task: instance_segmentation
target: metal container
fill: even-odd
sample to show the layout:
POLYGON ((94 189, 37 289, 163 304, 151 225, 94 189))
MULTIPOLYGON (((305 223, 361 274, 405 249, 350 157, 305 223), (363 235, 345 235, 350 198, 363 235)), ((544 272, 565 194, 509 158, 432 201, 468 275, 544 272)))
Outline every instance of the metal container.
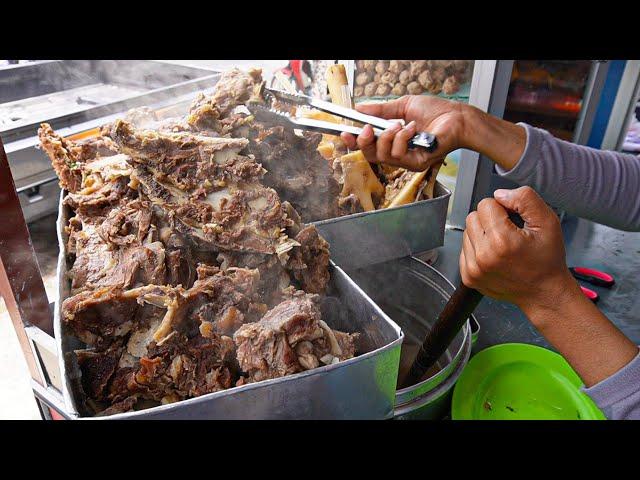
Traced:
POLYGON ((321 221, 313 222, 321 234, 332 245, 332 258, 336 264, 347 270, 360 268, 370 265, 372 261, 376 263, 420 253, 439 247, 443 244, 446 218, 451 192, 440 183, 436 182, 433 198, 397 207, 353 214, 321 221))
MULTIPOLYGON (((400 363, 400 372, 408 370, 423 339, 454 290, 454 286, 438 271, 415 257, 406 257, 366 267, 349 273, 354 280, 402 329, 405 334, 400 363)), ((479 329, 476 319, 472 316, 455 338, 447 350, 428 374, 428 378, 413 386, 398 390, 396 394, 394 419, 440 419, 447 415, 449 409, 453 386, 469 359, 473 340, 479 329)))
MULTIPOLYGON (((400 328, 338 267, 332 264, 329 289, 322 305, 323 317, 330 326, 338 330, 361 333, 357 346, 358 356, 348 360, 297 374, 238 387, 170 404, 138 411, 97 418, 122 419, 385 419, 393 417, 395 389, 403 334, 400 328)), ((77 403, 79 394, 76 388, 80 373, 74 360, 72 350, 83 347, 79 341, 67 333, 61 321, 61 303, 69 294, 70 285, 66 275, 67 268, 66 253, 67 236, 64 229, 71 211, 61 203, 57 229, 61 252, 58 261, 58 298, 54 319, 54 326, 59 356, 63 399, 51 397, 51 389, 39 389, 38 393, 52 406, 64 407, 62 414, 68 418, 79 418, 77 403)))

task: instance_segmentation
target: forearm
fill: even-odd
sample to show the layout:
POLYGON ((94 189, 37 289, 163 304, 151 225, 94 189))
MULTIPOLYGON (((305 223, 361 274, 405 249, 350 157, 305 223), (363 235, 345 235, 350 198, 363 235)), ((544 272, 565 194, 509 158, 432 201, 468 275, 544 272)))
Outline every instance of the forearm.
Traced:
POLYGON ((629 340, 621 331, 617 329, 595 305, 583 295, 577 283, 571 277, 563 281, 564 285, 553 301, 547 301, 537 304, 523 305, 522 309, 533 324, 540 332, 572 366, 582 379, 587 387, 593 386, 614 374, 632 361, 638 354, 638 347, 629 340))
POLYGON ((517 164, 525 149, 527 137, 524 127, 506 121, 488 114, 473 106, 465 106, 463 113, 464 122, 462 138, 464 148, 479 152, 489 158, 505 170, 510 170, 517 164))
POLYGON ((528 126, 514 124, 492 116, 472 106, 465 106, 463 110, 463 127, 460 142, 462 147, 477 151, 496 162, 499 175, 523 185, 529 185, 537 191, 552 205, 563 209, 572 214, 620 229, 634 231, 640 231, 640 157, 611 151, 603 151, 560 140, 543 130, 528 126))
POLYGON ((521 157, 511 169, 506 168, 500 163, 497 172, 504 177, 523 185, 529 185, 539 192, 547 202, 572 214, 619 229, 633 231, 640 231, 640 157, 611 151, 604 151, 578 145, 555 138, 549 132, 526 125, 522 127, 526 134, 526 146, 521 157))

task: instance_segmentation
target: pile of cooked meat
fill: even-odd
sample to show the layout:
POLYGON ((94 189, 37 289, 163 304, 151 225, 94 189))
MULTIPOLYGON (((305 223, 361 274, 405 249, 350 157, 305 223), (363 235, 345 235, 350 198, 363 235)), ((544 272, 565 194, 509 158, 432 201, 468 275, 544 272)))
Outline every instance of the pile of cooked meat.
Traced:
POLYGON ((81 372, 82 408, 90 414, 107 415, 173 402, 253 382, 284 376, 354 357, 358 334, 334 331, 322 319, 320 301, 329 281, 329 246, 313 227, 301 221, 340 215, 339 185, 330 166, 316 150, 321 138, 257 123, 245 105, 263 101, 261 72, 232 70, 223 75, 211 94, 198 97, 185 117, 162 119, 149 109, 137 109, 104 128, 99 136, 76 142, 63 138, 44 123, 39 130, 40 139, 67 194, 63 203, 73 212, 67 226, 70 296, 62 303, 62 319, 65 329, 87 345, 74 353, 81 372))

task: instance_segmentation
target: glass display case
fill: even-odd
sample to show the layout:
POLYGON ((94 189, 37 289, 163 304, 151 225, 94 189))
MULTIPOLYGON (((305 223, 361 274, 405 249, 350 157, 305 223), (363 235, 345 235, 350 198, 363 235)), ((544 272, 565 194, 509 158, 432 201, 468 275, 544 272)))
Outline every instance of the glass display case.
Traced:
POLYGON ((416 95, 421 94, 435 95, 446 98, 468 101, 473 67, 473 61, 469 60, 356 60, 353 95, 356 102, 376 100, 385 100, 398 98, 406 94, 416 95))
POLYGON ((505 119, 512 122, 524 122, 548 131, 558 138, 569 141, 575 141, 581 110, 587 89, 588 81, 592 67, 592 61, 532 60, 516 60, 514 63, 504 115, 505 119))
MULTIPOLYGON (((351 60, 351 80, 353 87, 353 97, 356 104, 390 101, 407 94, 414 95, 429 95, 469 103, 474 66, 474 60, 351 60)), ((448 155, 438 174, 438 180, 455 194, 460 158, 460 151, 455 151, 448 155)), ((448 208, 450 213, 453 205, 453 196, 448 208)))

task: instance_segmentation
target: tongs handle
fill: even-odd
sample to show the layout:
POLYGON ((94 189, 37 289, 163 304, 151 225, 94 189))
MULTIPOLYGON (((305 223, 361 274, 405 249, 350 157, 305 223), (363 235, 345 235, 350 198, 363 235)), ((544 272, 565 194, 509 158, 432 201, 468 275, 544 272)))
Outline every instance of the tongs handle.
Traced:
MULTIPOLYGON (((371 125, 377 138, 385 130, 393 126, 395 122, 362 113, 356 110, 308 96, 299 94, 292 94, 274 89, 266 89, 267 93, 280 101, 294 105, 311 107, 337 116, 345 119, 371 125)), ((359 135, 363 129, 349 125, 339 124, 297 117, 291 121, 305 129, 334 135, 343 132, 359 135)), ((421 147, 432 153, 437 147, 437 138, 433 134, 426 132, 420 132, 409 141, 409 148, 421 147)))
MULTIPOLYGON (((338 135, 343 132, 349 133, 357 136, 362 133, 363 128, 355 126, 318 120, 302 117, 296 117, 294 123, 298 126, 306 130, 314 131, 327 134, 338 135)), ((429 152, 433 152, 437 147, 437 140, 434 135, 426 132, 418 132, 408 143, 409 148, 415 148, 419 147, 424 148, 429 152)), ((373 127, 374 134, 377 138, 382 133, 384 129, 373 127)))

